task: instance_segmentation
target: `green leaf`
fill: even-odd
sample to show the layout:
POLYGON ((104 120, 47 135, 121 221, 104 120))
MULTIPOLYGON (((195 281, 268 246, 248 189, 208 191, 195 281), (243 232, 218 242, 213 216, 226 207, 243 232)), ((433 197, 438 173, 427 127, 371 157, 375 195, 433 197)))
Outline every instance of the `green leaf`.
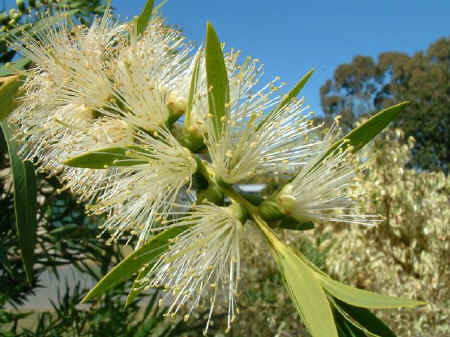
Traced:
POLYGON ((297 230, 303 231, 313 229, 315 225, 311 222, 299 222, 298 220, 288 216, 284 216, 278 226, 279 227, 284 229, 297 230))
POLYGON ((366 337, 366 334, 359 329, 351 323, 346 319, 344 317, 337 309, 334 309, 333 312, 336 325, 338 331, 339 337, 366 337))
POLYGON ((285 106, 291 102, 293 98, 297 97, 297 96, 301 90, 307 82, 313 73, 315 69, 311 69, 307 74, 305 74, 289 93, 285 95, 281 102, 272 110, 258 126, 255 131, 257 131, 267 122, 271 115, 279 111, 285 106))
POLYGON ((100 296, 120 283, 123 282, 132 277, 133 274, 153 263, 156 258, 162 254, 167 247, 169 240, 185 230, 187 227, 173 227, 155 236, 144 245, 128 256, 100 280, 89 292, 82 301, 82 303, 94 298, 100 296))
POLYGON ((14 278, 13 269, 12 271, 11 265, 7 257, 7 250, 2 241, 0 241, 0 265, 7 271, 10 276, 10 277, 14 278))
POLYGON ((143 290, 139 283, 140 283, 141 279, 147 275, 147 274, 151 269, 152 265, 149 265, 146 267, 141 271, 139 273, 135 280, 127 297, 125 306, 126 306, 130 305, 140 292, 143 290))
POLYGON ((220 137, 222 130, 222 117, 228 117, 226 112, 229 107, 229 88, 228 77, 221 45, 218 37, 211 23, 207 21, 206 36, 205 54, 207 83, 208 91, 209 113, 213 116, 213 120, 216 134, 217 137, 220 137))
POLYGON ((330 155, 333 154, 338 147, 345 149, 348 146, 352 146, 354 153, 358 151, 378 134, 409 104, 409 102, 403 102, 387 108, 377 113, 358 127, 354 129, 331 146, 328 150, 311 169, 312 170, 318 166, 322 161, 330 155))
POLYGON ((149 162, 132 155, 138 151, 143 151, 140 147, 133 146, 127 147, 113 147, 101 149, 84 153, 66 160, 63 164, 68 166, 84 168, 99 169, 103 169, 111 167, 118 167, 138 165, 146 164, 149 162))
POLYGON ((324 289, 331 295, 344 302, 354 306, 367 308, 384 309, 406 307, 413 307, 425 304, 424 302, 394 297, 380 294, 352 287, 332 279, 322 273, 316 273, 324 289))
POLYGON ((29 59, 25 58, 22 58, 17 61, 11 62, 9 62, 0 66, 0 76, 4 76, 13 75, 19 71, 24 70, 26 66, 27 66, 32 63, 29 59))
POLYGON ((33 275, 34 249, 36 242, 36 230, 37 226, 36 213, 36 180, 34 172, 34 168, 31 163, 22 161, 18 155, 19 145, 13 139, 12 132, 5 121, 0 123, 6 141, 11 164, 11 170, 13 175, 14 189, 14 202, 16 223, 16 227, 19 239, 22 259, 27 277, 28 282, 31 284, 33 275))
POLYGON ((152 12, 153 10, 154 0, 148 0, 143 10, 138 18, 136 27, 137 31, 137 35, 140 36, 145 30, 151 17, 152 12))
POLYGON ((9 115, 17 106, 17 100, 16 100, 18 93, 19 89, 23 82, 21 76, 17 75, 5 77, 0 78, 0 121, 6 119, 9 115))
POLYGON ((193 103, 194 101, 195 95, 198 89, 198 84, 200 72, 201 58, 201 51, 199 51, 195 57, 194 66, 192 74, 189 93, 187 107, 185 114, 185 127, 189 128, 191 123, 191 119, 193 103))
POLYGON ((285 282, 286 287, 293 301, 300 316, 313 337, 338 337, 338 333, 334 321, 332 311, 325 292, 322 288, 320 281, 316 276, 316 274, 296 253, 293 249, 282 243, 261 219, 255 219, 263 233, 269 242, 273 256, 277 263, 285 282))
MULTIPOLYGON (((342 322, 342 320, 347 321, 349 325, 353 326, 347 327, 353 331, 361 331, 365 332, 361 336, 370 335, 370 336, 391 337, 396 337, 393 331, 371 312, 368 309, 352 306, 336 299, 332 300, 335 311, 336 322, 342 322)), ((355 333, 356 336, 360 336, 356 332, 355 333)))

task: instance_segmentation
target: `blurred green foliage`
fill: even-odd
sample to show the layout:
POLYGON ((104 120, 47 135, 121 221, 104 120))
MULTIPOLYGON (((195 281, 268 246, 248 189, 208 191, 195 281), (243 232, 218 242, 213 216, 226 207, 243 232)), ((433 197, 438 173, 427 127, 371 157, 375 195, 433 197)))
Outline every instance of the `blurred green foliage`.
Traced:
POLYGON ((70 11, 74 19, 82 24, 89 24, 96 14, 102 14, 106 7, 106 1, 102 0, 81 0, 77 1, 67 0, 27 0, 16 0, 16 7, 8 9, 4 8, 0 10, 0 63, 5 63, 11 61, 15 55, 15 51, 9 49, 7 43, 8 39, 14 36, 20 37, 22 31, 31 29, 41 22, 43 16, 53 15, 62 11, 70 11))
POLYGON ((394 125, 405 132, 406 137, 413 136, 416 142, 412 150, 413 155, 408 165, 415 168, 436 171, 442 170, 448 174, 450 159, 450 112, 450 40, 447 36, 431 44, 426 51, 417 52, 412 56, 399 52, 386 52, 379 55, 376 61, 370 56, 355 56, 351 63, 341 65, 335 70, 333 78, 328 80, 320 89, 322 107, 326 118, 331 119, 338 115, 342 115, 342 124, 347 130, 351 129, 353 124, 361 117, 366 116, 373 111, 379 110, 401 101, 407 100, 411 103, 400 116, 395 120, 394 125))

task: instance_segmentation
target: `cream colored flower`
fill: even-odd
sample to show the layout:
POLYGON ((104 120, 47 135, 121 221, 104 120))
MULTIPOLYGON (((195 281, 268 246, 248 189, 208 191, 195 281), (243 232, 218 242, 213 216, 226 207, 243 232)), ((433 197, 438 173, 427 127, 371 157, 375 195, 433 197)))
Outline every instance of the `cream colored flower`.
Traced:
POLYGON ((205 335, 211 322, 212 313, 217 302, 224 302, 227 306, 227 323, 228 329, 238 313, 236 301, 240 276, 240 249, 243 232, 243 225, 241 221, 239 211, 232 207, 220 207, 213 204, 200 204, 184 216, 171 222, 171 226, 188 226, 189 228, 173 239, 168 249, 156 262, 145 278, 141 280, 142 286, 161 287, 166 289, 167 293, 161 302, 167 299, 169 303, 167 315, 172 316, 183 311, 184 319, 188 320, 191 313, 199 304, 202 299, 206 301, 210 307, 208 320, 204 331, 205 335))
POLYGON ((192 176, 197 168, 197 164, 189 150, 180 145, 167 129, 158 129, 157 138, 139 130, 136 135, 137 143, 142 150, 130 150, 130 155, 138 160, 148 162, 144 164, 121 168, 114 177, 108 177, 109 182, 108 187, 98 204, 92 206, 91 211, 97 213, 106 213, 108 217, 103 226, 112 233, 113 238, 117 238, 125 231, 135 233, 139 238, 138 247, 148 239, 155 227, 161 227, 175 213, 189 206, 192 202, 193 197, 189 197, 192 176))
POLYGON ((189 87, 190 68, 192 57, 189 53, 191 49, 184 41, 180 32, 164 25, 161 19, 154 18, 149 24, 142 36, 138 39, 134 31, 130 32, 130 44, 119 53, 112 76, 114 81, 116 103, 108 106, 111 111, 102 111, 109 116, 118 115, 129 124, 150 131, 156 130, 167 123, 171 115, 181 115, 185 111, 189 87))
POLYGON ((311 158, 292 182, 284 186, 278 195, 277 200, 282 212, 302 221, 321 220, 326 221, 354 223, 368 225, 373 225, 379 222, 380 218, 375 215, 360 214, 355 197, 352 193, 350 188, 353 182, 358 164, 353 159, 350 146, 344 142, 330 155, 318 165, 317 163, 327 152, 331 145, 338 141, 339 129, 335 123, 329 131, 315 156, 311 158))
MULTIPOLYGON (((305 112, 310 107, 303 107, 303 99, 295 100, 281 108, 274 107, 280 100, 271 97, 278 88, 273 88, 276 82, 272 82, 254 94, 248 93, 244 100, 241 95, 231 98, 231 107, 228 116, 222 118, 222 129, 219 136, 215 131, 215 126, 211 114, 206 121, 206 142, 215 172, 224 182, 232 184, 240 182, 259 174, 268 173, 276 174, 280 167, 295 170, 306 164, 307 159, 314 154, 318 142, 310 142, 311 134, 315 129, 305 112), (274 112, 268 115, 273 108, 274 112)), ((247 89, 251 85, 230 81, 230 89, 233 85, 242 86, 247 89)), ((242 81, 246 81, 253 76, 243 76, 242 81)), ((230 92, 240 92, 237 88, 230 92)))

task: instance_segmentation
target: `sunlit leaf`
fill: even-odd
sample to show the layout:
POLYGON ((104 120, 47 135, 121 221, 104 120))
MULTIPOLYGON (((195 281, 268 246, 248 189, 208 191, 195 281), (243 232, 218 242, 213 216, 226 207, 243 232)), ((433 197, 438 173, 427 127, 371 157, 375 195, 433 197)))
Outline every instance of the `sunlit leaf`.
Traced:
POLYGON ((293 301, 300 316, 313 337, 338 337, 338 333, 334 321, 332 311, 325 292, 322 288, 320 281, 316 276, 316 273, 295 253, 293 249, 281 242, 262 220, 257 220, 259 227, 266 237, 271 247, 272 254, 274 257, 285 282, 286 287, 293 301))
POLYGON ((19 90, 19 89, 22 84, 22 78, 18 74, 13 76, 1 77, 0 80, 0 121, 8 117, 11 112, 17 107, 17 100, 16 100, 19 90))
MULTIPOLYGON (((336 319, 337 325, 341 325, 346 327, 346 329, 352 331, 355 336, 365 336, 396 337, 393 331, 378 318, 367 309, 358 307, 352 306, 336 299, 332 299, 331 301, 335 310, 334 314, 336 319)), ((345 336, 350 335, 350 333, 345 336)))
POLYGON ((5 121, 0 123, 7 144, 14 184, 14 203, 16 223, 16 227, 18 235, 22 258, 28 282, 31 284, 33 277, 34 249, 36 242, 36 230, 37 226, 36 213, 36 180, 33 165, 29 162, 25 162, 18 156, 19 146, 13 138, 12 132, 5 121))
POLYGON ((138 18, 137 23, 137 28, 136 26, 138 36, 142 34, 145 30, 151 17, 151 15, 153 10, 154 0, 148 0, 143 10, 138 18))
POLYGON ((214 127, 215 125, 216 136, 220 136, 222 129, 222 117, 226 117, 226 109, 228 109, 229 101, 229 86, 227 72, 221 45, 218 37, 211 23, 207 22, 206 35, 205 57, 206 65, 206 72, 208 91, 209 112, 213 117, 214 127))
POLYGON ((425 304, 424 302, 413 300, 384 295, 361 289, 355 288, 334 280, 327 276, 318 272, 317 275, 324 289, 331 295, 344 302, 354 306, 360 307, 378 309, 376 308, 382 309, 406 307, 413 307, 425 304))
POLYGON ((387 108, 379 112, 358 127, 354 129, 331 146, 328 150, 317 162, 312 168, 313 169, 322 162, 325 158, 334 153, 337 148, 345 148, 348 146, 352 146, 352 151, 356 152, 359 150, 377 135, 409 104, 409 102, 403 102, 387 108))
POLYGON ((119 167, 145 164, 149 162, 135 157, 133 153, 141 150, 139 147, 131 146, 129 147, 111 147, 88 152, 78 155, 67 160, 63 164, 65 165, 75 167, 97 169, 103 169, 111 167, 119 167))
POLYGON ((187 107, 185 114, 185 127, 190 127, 192 110, 194 99, 198 89, 198 84, 200 72, 201 58, 201 52, 199 51, 195 57, 194 66, 192 74, 189 93, 187 107))
POLYGON ((19 71, 24 70, 26 66, 27 66, 32 63, 29 59, 25 58, 22 58, 18 60, 13 62, 9 62, 0 66, 0 76, 4 76, 13 75, 19 71))
POLYGON ((125 306, 129 306, 142 290, 142 287, 140 287, 140 282, 143 277, 145 277, 150 270, 152 266, 151 264, 150 264, 141 271, 140 271, 133 284, 127 297, 125 306))
POLYGON ((167 248, 169 239, 174 237, 186 229, 186 227, 173 227, 155 236, 144 245, 128 256, 107 274, 91 289, 82 302, 85 302, 96 297, 100 296, 120 283, 129 279, 136 273, 148 265, 153 263, 157 257, 161 255, 167 248))

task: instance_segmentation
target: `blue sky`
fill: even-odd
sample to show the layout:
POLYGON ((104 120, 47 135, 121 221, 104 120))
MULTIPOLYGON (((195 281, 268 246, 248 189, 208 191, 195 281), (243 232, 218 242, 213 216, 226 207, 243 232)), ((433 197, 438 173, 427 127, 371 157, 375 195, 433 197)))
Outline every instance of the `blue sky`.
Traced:
MULTIPOLYGON (((291 86, 295 84, 299 78, 311 68, 315 68, 315 73, 303 90, 307 102, 315 112, 321 113, 319 89, 332 74, 338 65, 350 62, 355 55, 369 55, 375 57, 381 52, 394 50, 412 54, 417 51, 426 49, 428 45, 443 36, 450 37, 450 0, 380 0, 376 1, 360 0, 333 1, 329 0, 280 0, 276 1, 260 0, 169 0, 161 10, 169 24, 178 25, 185 33, 188 39, 199 42, 203 42, 206 22, 209 19, 215 27, 221 39, 226 42, 228 47, 242 50, 243 54, 258 58, 265 64, 265 80, 270 80, 277 75, 291 86)), ((112 5, 123 20, 138 15, 144 6, 146 0, 112 0, 112 5)), ((6 0, 6 6, 12 6, 16 0, 6 0)))
MULTIPOLYGON (((440 37, 450 36, 450 1, 423 0, 333 1, 280 0, 276 1, 258 0, 228 0, 224 1, 202 0, 169 0, 163 7, 162 12, 169 24, 175 24, 182 28, 188 39, 199 42, 203 41, 206 21, 210 20, 218 32, 220 39, 226 42, 227 46, 242 50, 243 54, 259 58, 265 65, 266 81, 277 75, 291 86, 313 66, 316 71, 303 91, 307 103, 317 112, 321 112, 319 90, 321 85, 332 76, 335 69, 339 64, 351 62, 354 55, 369 55, 375 57, 381 52, 395 50, 410 54, 423 49, 440 37)), ((113 0, 112 3, 122 18, 137 16, 146 2, 143 0, 113 0)))

